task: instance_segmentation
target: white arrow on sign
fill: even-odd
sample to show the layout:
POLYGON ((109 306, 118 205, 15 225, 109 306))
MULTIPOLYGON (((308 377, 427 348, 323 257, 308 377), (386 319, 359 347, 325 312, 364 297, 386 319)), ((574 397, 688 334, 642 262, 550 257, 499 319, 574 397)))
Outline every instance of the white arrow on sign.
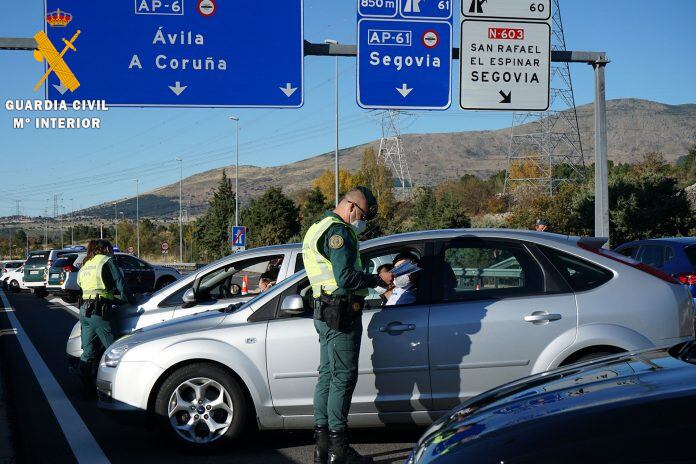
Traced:
POLYGON ((181 86, 181 83, 177 80, 175 86, 168 86, 172 91, 174 94, 178 96, 182 94, 187 88, 187 86, 181 86))
POLYGON ((279 87, 279 88, 288 98, 290 97, 296 92, 297 88, 293 88, 290 83, 287 83, 285 87, 279 87))
POLYGON ((408 88, 407 84, 405 83, 403 83, 401 88, 396 88, 396 89, 405 99, 413 90, 413 88, 408 88))
POLYGON ((54 88, 62 95, 65 94, 68 89, 68 88, 61 83, 60 85, 53 84, 54 88))

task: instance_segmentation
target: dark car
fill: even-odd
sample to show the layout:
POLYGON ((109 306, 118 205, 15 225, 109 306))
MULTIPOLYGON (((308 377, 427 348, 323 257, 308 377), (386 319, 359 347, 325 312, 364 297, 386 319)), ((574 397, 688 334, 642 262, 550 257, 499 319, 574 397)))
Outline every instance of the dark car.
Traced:
POLYGON ((637 241, 627 243, 617 247, 615 251, 650 266, 657 268, 670 275, 689 287, 693 298, 696 299, 696 237, 684 237, 682 238, 668 238, 637 241))
POLYGON ((572 462, 595 463, 696 463, 696 448, 691 440, 696 430, 696 342, 692 341, 667 348, 620 354, 521 379, 477 396, 435 422, 422 437, 408 459, 407 464, 444 463, 565 463, 572 462))

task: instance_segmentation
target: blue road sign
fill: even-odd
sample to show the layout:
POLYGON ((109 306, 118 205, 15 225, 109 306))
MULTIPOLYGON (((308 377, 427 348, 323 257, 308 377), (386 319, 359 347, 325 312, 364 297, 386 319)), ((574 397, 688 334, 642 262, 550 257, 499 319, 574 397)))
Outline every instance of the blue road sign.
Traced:
MULTIPOLYGON (((453 10, 453 0, 400 0, 401 4, 401 14, 404 18, 438 20, 448 20, 452 18, 453 10)), ((461 0, 454 0, 458 2, 461 0)))
POLYGON ((358 21, 358 80, 357 101, 361 107, 369 109, 447 109, 451 104, 452 54, 452 21, 423 21, 392 19, 371 19, 363 18, 358 21))
POLYGON ((381 17, 396 17, 398 13, 398 2, 401 0, 358 0, 358 14, 362 16, 381 17))
POLYGON ((74 43, 75 52, 66 46, 65 61, 81 85, 72 93, 62 85, 53 72, 47 81, 45 98, 68 100, 104 100, 111 106, 294 107, 303 105, 303 0, 276 0, 233 2, 218 0, 121 0, 117 1, 45 0, 46 15, 45 32, 60 53, 65 42, 81 31, 74 43))
POLYGON ((246 247, 246 227, 240 226, 234 226, 232 229, 232 247, 246 247))

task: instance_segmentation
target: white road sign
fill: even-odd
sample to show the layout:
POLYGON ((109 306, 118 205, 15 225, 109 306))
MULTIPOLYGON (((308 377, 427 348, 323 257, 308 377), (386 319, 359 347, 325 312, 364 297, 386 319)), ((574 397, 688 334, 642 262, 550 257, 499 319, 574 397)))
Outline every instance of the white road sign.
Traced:
POLYGON ((546 111, 549 106, 551 50, 550 43, 551 30, 549 23, 516 21, 464 20, 461 27, 460 62, 460 106, 466 110, 505 110, 546 111))
POLYGON ((466 18, 475 18, 508 19, 531 20, 548 20, 551 16, 551 0, 461 0, 462 16, 466 18))

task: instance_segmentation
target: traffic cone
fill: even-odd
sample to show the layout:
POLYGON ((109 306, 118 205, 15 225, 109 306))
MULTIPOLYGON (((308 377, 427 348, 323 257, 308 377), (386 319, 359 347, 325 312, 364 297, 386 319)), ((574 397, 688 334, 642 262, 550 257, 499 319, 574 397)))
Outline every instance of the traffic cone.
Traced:
POLYGON ((241 295, 247 295, 248 293, 248 276, 243 276, 242 281, 241 295))

